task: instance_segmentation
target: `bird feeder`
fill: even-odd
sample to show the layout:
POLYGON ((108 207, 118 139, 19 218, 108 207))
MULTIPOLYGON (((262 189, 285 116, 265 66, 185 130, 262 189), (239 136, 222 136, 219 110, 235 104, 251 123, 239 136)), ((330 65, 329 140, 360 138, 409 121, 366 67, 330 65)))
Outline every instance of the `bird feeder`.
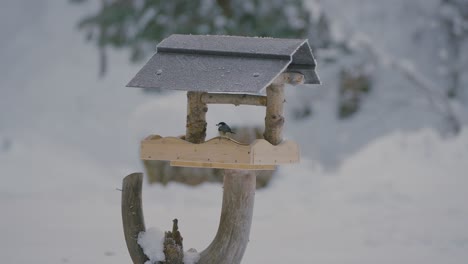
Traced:
POLYGON ((172 166, 255 170, 274 170, 276 165, 300 162, 299 146, 294 141, 282 141, 284 90, 284 84, 288 83, 293 85, 305 83, 318 84, 319 80, 315 72, 315 62, 307 40, 220 36, 172 35, 161 42, 157 47, 157 52, 126 86, 133 87, 188 91, 186 130, 184 137, 162 137, 158 135, 150 135, 141 142, 141 158, 145 160, 168 160, 172 166), (248 144, 243 144, 227 137, 218 137, 205 141, 207 124, 205 118, 209 104, 257 105, 266 107, 264 139, 258 139, 248 144))
MULTIPOLYGON (((211 244, 201 252, 198 264, 213 263, 240 263, 248 242, 253 212, 256 170, 272 170, 278 165, 300 162, 299 146, 294 141, 282 141, 282 129, 284 124, 283 105, 285 101, 284 90, 285 84, 320 84, 319 79, 315 71, 316 64, 307 40, 225 36, 172 35, 161 42, 157 47, 157 52, 126 86, 133 87, 150 88, 187 91, 187 114, 185 135, 165 137, 158 135, 150 135, 141 142, 141 158, 145 160, 158 160, 169 161, 172 166, 224 169, 224 188, 220 222, 217 234, 211 244), (227 137, 216 137, 206 141, 206 115, 209 104, 253 105, 265 107, 265 122, 264 139, 260 139, 244 144, 227 137)), ((124 178, 122 190, 122 216, 125 236, 130 255, 134 263, 144 263, 147 259, 136 241, 139 233, 145 230, 141 201, 141 189, 142 173, 133 173, 124 178)), ((164 244, 167 263, 182 263, 182 245, 177 246, 177 241, 182 242, 176 220, 172 231, 167 233, 164 244), (167 236, 172 233, 173 239, 167 236)))

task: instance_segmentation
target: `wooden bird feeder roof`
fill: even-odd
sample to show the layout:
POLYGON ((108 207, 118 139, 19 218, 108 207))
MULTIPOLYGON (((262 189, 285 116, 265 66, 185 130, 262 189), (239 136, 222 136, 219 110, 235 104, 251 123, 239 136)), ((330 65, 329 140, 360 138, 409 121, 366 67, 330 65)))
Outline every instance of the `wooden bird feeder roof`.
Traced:
POLYGON ((261 94, 282 72, 297 72, 304 75, 304 84, 319 84, 320 81, 315 71, 316 63, 307 40, 303 39, 286 39, 232 36, 186 35, 175 34, 163 40, 157 47, 157 52, 126 86, 131 87, 154 88, 189 91, 233 93, 246 93, 261 94))

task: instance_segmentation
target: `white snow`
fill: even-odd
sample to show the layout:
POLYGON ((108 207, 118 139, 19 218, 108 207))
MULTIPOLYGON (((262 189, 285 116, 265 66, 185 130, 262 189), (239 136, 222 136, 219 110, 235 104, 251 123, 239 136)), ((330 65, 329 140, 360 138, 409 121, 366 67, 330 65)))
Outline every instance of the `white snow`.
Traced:
MULTIPOLYGON (((83 35, 75 32, 75 23, 91 7, 67 5, 66 1, 54 0, 41 1, 7 0, 0 10, 0 31, 4 37, 0 39, 0 138, 0 260, 6 263, 113 263, 130 263, 123 235, 120 211, 121 181, 126 174, 143 170, 138 157, 138 141, 149 134, 180 135, 185 129, 185 94, 176 92, 157 97, 124 86, 142 65, 129 65, 126 52, 109 51, 110 72, 102 81, 97 78, 97 53, 95 47, 83 41, 83 35)), ((464 264, 468 258, 468 191, 468 117, 465 104, 452 104, 465 125, 457 137, 443 138, 432 128, 437 122, 426 99, 410 87, 402 85, 401 78, 388 70, 376 76, 386 84, 372 93, 361 114, 348 121, 336 121, 333 102, 335 94, 331 88, 336 80, 325 65, 319 73, 325 84, 311 89, 287 89, 288 112, 298 101, 311 99, 315 111, 312 120, 294 121, 287 116, 286 136, 301 143, 302 159, 301 164, 282 167, 270 186, 257 192, 250 240, 242 263, 339 263, 464 264)), ((143 191, 145 222, 164 230, 170 230, 173 218, 178 218, 184 244, 202 250, 209 245, 216 233, 221 205, 222 185, 208 183, 194 188, 178 184, 164 186, 144 184, 143 191)), ((264 111, 254 107, 231 107, 211 106, 208 115, 208 138, 216 134, 215 122, 223 120, 235 124, 263 124, 264 111)), ((396 48, 397 33, 389 30, 375 45, 404 59, 405 52, 396 48), (383 45, 390 39, 390 47, 383 45)), ((360 28, 374 40, 379 30, 345 12, 342 17, 352 25, 359 21, 368 26, 360 28)), ((360 11, 363 19, 366 11, 389 1, 367 2, 360 11)), ((187 264, 197 259, 194 253, 185 255, 187 264)), ((344 0, 339 2, 351 10, 353 5, 344 0)), ((384 5, 383 11, 397 13, 384 5)), ((331 7, 326 5, 322 11, 329 12, 331 7)), ((411 60, 417 68, 417 60, 411 60)))
POLYGON ((150 227, 145 232, 141 232, 138 236, 138 243, 141 247, 146 256, 150 259, 144 263, 149 264, 158 263, 158 261, 165 261, 165 256, 163 251, 164 249, 164 232, 155 227, 150 227))
POLYGON ((200 257, 199 253, 196 251, 197 250, 192 248, 185 252, 184 253, 184 258, 183 260, 184 264, 196 264, 199 259, 200 259, 200 257))

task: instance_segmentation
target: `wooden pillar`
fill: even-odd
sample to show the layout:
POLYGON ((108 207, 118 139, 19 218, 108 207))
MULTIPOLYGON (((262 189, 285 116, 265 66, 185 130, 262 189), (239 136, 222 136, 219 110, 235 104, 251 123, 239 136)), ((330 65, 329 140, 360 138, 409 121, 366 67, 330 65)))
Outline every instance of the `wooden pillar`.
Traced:
POLYGON ((224 170, 224 189, 220 222, 217 233, 214 239, 207 249, 200 253, 200 260, 196 263, 201 264, 209 264, 213 263, 222 264, 236 264, 241 263, 242 258, 246 249, 249 238, 253 212, 255 191, 256 187, 256 171, 231 170, 224 170))
POLYGON ((202 143, 205 141, 207 124, 206 121, 206 113, 208 110, 207 104, 202 102, 201 98, 204 92, 193 92, 189 91, 187 94, 187 107, 186 130, 186 140, 193 143, 202 143))
POLYGON ((285 83, 281 82, 273 83, 267 87, 267 100, 265 121, 265 125, 264 138, 269 142, 274 145, 278 145, 282 140, 282 131, 284 123, 283 110, 283 106, 285 98, 284 95, 284 89, 285 83))
POLYGON ((146 231, 145 226, 142 207, 142 180, 143 176, 142 173, 133 173, 124 178, 122 186, 122 198, 121 205, 124 234, 128 250, 133 263, 145 263, 148 259, 137 242, 139 233, 146 231))

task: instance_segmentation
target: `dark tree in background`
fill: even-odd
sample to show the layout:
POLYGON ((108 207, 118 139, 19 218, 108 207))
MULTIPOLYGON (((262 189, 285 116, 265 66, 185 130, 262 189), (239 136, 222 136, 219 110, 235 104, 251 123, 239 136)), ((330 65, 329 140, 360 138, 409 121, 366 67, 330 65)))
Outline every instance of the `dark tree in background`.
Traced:
POLYGON ((438 26, 442 32, 441 36, 443 38, 441 59, 446 69, 445 77, 447 81, 447 95, 452 98, 457 97, 461 91, 463 86, 462 77, 468 67, 468 58, 463 58, 463 49, 467 48, 468 40, 468 2, 465 0, 441 0, 438 14, 439 16, 439 22, 438 26))
MULTIPOLYGON (((144 0, 102 0, 95 13, 84 17, 78 23, 78 28, 85 33, 87 40, 94 43, 99 48, 100 66, 100 75, 106 74, 107 66, 106 48, 125 48, 131 51, 130 61, 136 62, 148 57, 154 53, 157 43, 166 37, 174 33, 185 34, 207 34, 253 36, 287 38, 308 38, 316 56, 320 59, 319 50, 335 50, 334 54, 342 54, 346 50, 346 44, 333 39, 330 32, 329 20, 325 13, 318 10, 312 14, 312 7, 306 7, 303 0, 144 0)), ((343 87, 344 92, 340 98, 338 104, 339 109, 349 109, 339 118, 348 118, 358 111, 363 98, 362 92, 368 93, 369 89, 363 90, 357 90, 352 87, 343 87), (347 96, 350 90, 353 96, 347 96)), ((309 103, 296 105, 294 118, 300 119, 309 117, 313 112, 309 103)), ((320 62, 322 66, 337 62, 324 60, 320 62)), ((83 4, 88 0, 68 0, 74 3, 83 4)), ((147 91, 158 92, 158 89, 147 89, 147 91)))
MULTIPOLYGON (((174 33, 187 34, 218 34, 252 36, 295 38, 307 37, 308 30, 312 22, 311 15, 301 0, 192 0, 188 1, 178 0, 101 0, 101 6, 97 12, 83 18, 78 25, 80 30, 85 32, 87 40, 95 43, 99 47, 101 65, 100 70, 101 76, 107 70, 105 47, 126 48, 131 49, 131 61, 137 61, 146 57, 155 51, 155 45, 164 38, 174 33)), ((75 3, 84 3, 88 0, 69 0, 75 3)))

